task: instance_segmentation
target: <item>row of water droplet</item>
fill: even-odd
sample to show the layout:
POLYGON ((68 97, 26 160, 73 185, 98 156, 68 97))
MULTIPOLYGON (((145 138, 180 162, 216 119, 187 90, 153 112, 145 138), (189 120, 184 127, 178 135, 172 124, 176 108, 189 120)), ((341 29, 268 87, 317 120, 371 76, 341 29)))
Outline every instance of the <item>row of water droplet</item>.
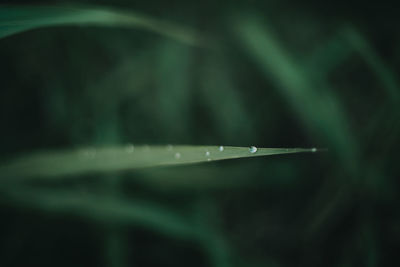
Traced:
MULTIPOLYGON (((85 150, 84 149, 83 154, 85 157, 92 158, 96 156, 96 149, 94 148, 89 148, 85 150)), ((133 144, 127 144, 125 148, 126 153, 130 154, 134 152, 135 148, 133 144)), ((258 149, 254 146, 250 146, 252 147, 249 147, 249 152, 252 154, 256 153, 258 149)), ((210 150, 209 152, 208 149, 205 153, 205 157, 206 156, 208 161, 211 161, 210 155, 211 156, 210 150)), ((181 153, 176 151, 175 156, 174 154, 175 159, 180 159, 181 157, 181 153)), ((174 147, 170 144, 165 147, 169 151, 173 151, 174 147)), ((150 149, 149 145, 144 145, 143 147, 144 151, 149 151, 150 149)), ((218 149, 219 152, 223 152, 225 148, 223 147, 225 146, 219 146, 218 149)), ((312 148, 311 150, 312 152, 316 152, 318 148, 312 148)), ((286 149, 287 152, 290 149, 286 149)))
MULTIPOLYGON (((82 151, 84 156, 92 158, 92 157, 96 156, 96 149, 94 148, 89 148, 82 151)), ((127 144, 125 147, 125 152, 129 154, 132 154, 135 150, 135 146, 131 144, 127 144)), ((252 154, 257 152, 257 147, 253 146, 252 145, 249 149, 250 153, 252 153, 252 154)), ((208 161, 212 160, 210 159, 211 154, 208 150, 205 152, 205 156, 206 156, 208 161)), ((176 151, 175 156, 176 160, 181 158, 181 153, 176 151)), ((175 148, 171 145, 167 145, 166 147, 168 151, 171 151, 175 148)), ((218 149, 219 152, 223 152, 225 150, 224 146, 219 146, 218 149)), ((150 150, 149 146, 146 145, 142 148, 146 151, 150 150)))
MULTIPOLYGON (((92 158, 96 156, 96 149, 94 148, 88 148, 83 151, 83 154, 85 157, 92 158)), ((125 146, 125 152, 129 154, 133 153, 135 151, 135 147, 133 144, 129 144, 125 146)), ((249 147, 249 152, 253 154, 257 152, 257 147, 253 146, 249 147)), ((205 155, 208 161, 212 161, 210 157, 211 155, 210 151, 206 150, 205 155)), ((174 155, 175 159, 180 159, 181 157, 181 153, 177 151, 174 155)), ((171 145, 167 145, 166 148, 169 151, 173 151, 174 147, 171 145)), ((218 149, 219 152, 223 152, 225 150, 224 146, 219 146, 218 149)), ((149 151, 150 147, 146 145, 142 147, 145 151, 149 151)))
MULTIPOLYGON (((257 152, 257 147, 253 146, 252 146, 249 148, 249 152, 252 153, 252 154, 257 152)), ((210 151, 207 150, 205 153, 206 158, 207 156, 207 161, 211 161, 212 159, 210 158, 211 154, 210 151)), ((178 152, 175 153, 175 158, 178 159, 182 158, 181 157, 181 154, 178 152)), ((223 152, 224 150, 224 146, 219 146, 218 149, 219 152, 223 152)), ((173 149, 172 145, 168 145, 167 148, 168 150, 172 150, 173 149)))

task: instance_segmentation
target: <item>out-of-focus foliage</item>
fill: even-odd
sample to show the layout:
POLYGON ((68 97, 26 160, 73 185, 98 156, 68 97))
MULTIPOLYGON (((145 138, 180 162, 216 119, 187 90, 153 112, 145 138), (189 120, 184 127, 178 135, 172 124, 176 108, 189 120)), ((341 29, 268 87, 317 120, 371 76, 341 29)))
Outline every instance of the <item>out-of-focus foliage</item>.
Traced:
POLYGON ((90 7, 68 6, 23 6, 3 6, 0 11, 0 38, 2 38, 15 34, 33 29, 60 26, 76 25, 97 26, 107 26, 135 28, 141 28, 162 34, 186 43, 194 45, 200 45, 200 40, 197 39, 194 33, 164 21, 159 21, 142 15, 115 10, 108 8, 94 6, 90 7))
MULTIPOLYGON (((145 21, 133 28, 115 24, 91 18, 92 10, 87 6, 77 16, 61 12, 64 1, 55 1, 57 9, 47 2, 45 10, 35 1, 6 3, 15 6, 0 6, 0 33, 17 33, 0 39, 0 120, 1 126, 0 175, 0 266, 330 266, 398 266, 396 245, 400 242, 400 206, 397 156, 400 112, 399 100, 400 39, 396 31, 400 23, 395 8, 369 9, 357 1, 328 3, 313 1, 234 1, 229 3, 214 1, 85 1, 114 14, 134 14, 145 21), (326 152, 237 159, 182 166, 169 166, 125 171, 132 160, 141 168, 140 161, 134 159, 129 144, 144 145, 136 148, 143 152, 142 161, 160 164, 185 157, 168 149, 167 144, 189 144, 193 160, 209 151, 219 156, 219 145, 241 147, 326 147, 326 152), (33 155, 34 151, 74 151, 85 146, 83 162, 75 152, 33 155), (105 147, 119 147, 110 161, 98 161, 98 154, 111 155, 105 147), (12 16, 18 25, 6 23, 12 16)), ((252 154, 244 148, 239 156, 252 154)), ((226 148, 225 153, 237 153, 226 148)))

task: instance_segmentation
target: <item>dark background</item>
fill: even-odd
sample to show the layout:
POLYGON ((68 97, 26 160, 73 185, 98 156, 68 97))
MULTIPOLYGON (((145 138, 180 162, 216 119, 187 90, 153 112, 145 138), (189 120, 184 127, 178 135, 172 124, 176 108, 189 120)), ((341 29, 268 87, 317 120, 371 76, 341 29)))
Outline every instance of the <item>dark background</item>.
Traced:
MULTIPOLYGON (((311 147, 328 148, 326 152, 233 160, 186 166, 145 169, 128 172, 83 175, 56 179, 37 179, 20 184, 2 182, 0 197, 0 266, 324 266, 397 266, 400 237, 398 142, 400 127, 400 90, 398 79, 400 64, 400 44, 398 6, 380 1, 369 5, 364 1, 117 1, 80 2, 130 10, 195 30, 208 41, 206 46, 192 46, 142 29, 74 26, 41 28, 0 39, 0 158, 3 162, 9 158, 41 149, 56 149, 86 146, 123 145, 127 143, 156 145, 171 144, 277 147, 311 147), (136 211, 154 219, 148 221, 130 217, 136 211), (10 189, 20 193, 16 198, 6 194, 10 189), (183 222, 181 227, 168 227, 176 221, 183 222)), ((43 2, 12 1, 3 4, 38 4, 43 2)), ((55 1, 44 4, 66 3, 55 1)))

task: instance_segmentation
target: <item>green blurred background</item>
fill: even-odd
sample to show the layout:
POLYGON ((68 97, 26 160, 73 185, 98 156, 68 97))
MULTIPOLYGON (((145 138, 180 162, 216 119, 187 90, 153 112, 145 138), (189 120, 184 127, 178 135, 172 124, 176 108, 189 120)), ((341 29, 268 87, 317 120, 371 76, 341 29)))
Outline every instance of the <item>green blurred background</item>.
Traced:
MULTIPOLYGON (((182 1, 75 1, 79 4, 93 4, 129 10, 194 30, 204 41, 193 46, 146 30, 121 28, 73 26, 36 29, 0 40, 0 89, 1 163, 14 156, 42 149, 57 149, 87 146, 122 145, 127 143, 156 145, 173 144, 275 147, 327 147, 327 152, 232 160, 179 167, 165 167, 114 173, 84 175, 53 179, 40 179, 14 184, 3 178, 0 196, 0 266, 372 266, 397 266, 400 237, 400 209, 398 167, 400 96, 398 77, 400 66, 400 24, 397 7, 381 2, 369 6, 363 1, 182 1)), ((4 4, 38 4, 38 1, 12 1, 4 4)), ((45 3, 64 4, 63 0, 45 3)))

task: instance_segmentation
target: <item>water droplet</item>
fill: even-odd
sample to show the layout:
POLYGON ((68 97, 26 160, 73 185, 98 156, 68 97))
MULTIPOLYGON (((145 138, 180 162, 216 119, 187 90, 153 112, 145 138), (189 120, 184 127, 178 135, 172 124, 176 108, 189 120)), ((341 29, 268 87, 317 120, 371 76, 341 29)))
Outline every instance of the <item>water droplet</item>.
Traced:
POLYGON ((181 157, 181 155, 178 151, 176 154, 175 152, 175 157, 176 159, 180 159, 181 157))
POLYGON ((250 153, 256 153, 257 151, 257 147, 253 146, 252 145, 249 149, 250 153))
POLYGON ((170 144, 168 144, 167 147, 166 147, 168 151, 172 151, 173 150, 173 146, 170 144))
POLYGON ((208 157, 207 161, 211 161, 210 157, 209 159, 208 157))
POLYGON ((207 157, 210 156, 210 152, 208 151, 207 150, 205 154, 207 157))
POLYGON ((311 152, 312 151, 313 152, 317 152, 317 148, 312 148, 311 152))
POLYGON ((133 153, 134 151, 134 145, 130 144, 128 144, 125 149, 127 153, 133 153))
POLYGON ((94 148, 90 148, 86 149, 83 151, 83 155, 86 157, 88 157, 92 158, 96 156, 96 149, 94 148))
POLYGON ((220 152, 224 151, 224 147, 223 146, 219 146, 219 150, 220 152))

